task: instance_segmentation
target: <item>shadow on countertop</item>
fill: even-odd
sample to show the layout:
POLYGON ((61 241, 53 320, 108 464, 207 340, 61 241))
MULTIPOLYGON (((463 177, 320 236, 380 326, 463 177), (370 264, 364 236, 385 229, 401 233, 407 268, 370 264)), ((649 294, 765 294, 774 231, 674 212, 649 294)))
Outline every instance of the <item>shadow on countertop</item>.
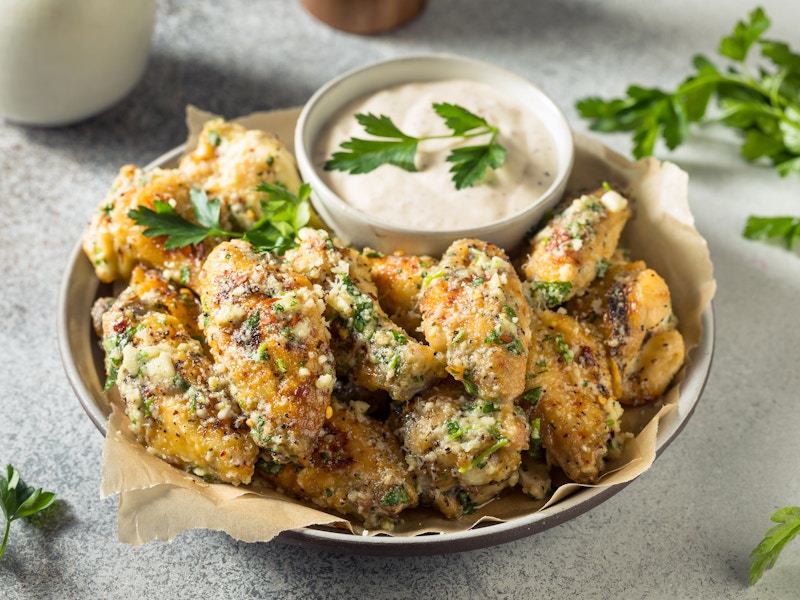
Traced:
POLYGON ((270 72, 249 74, 195 61, 190 64, 183 60, 156 54, 150 60, 143 78, 125 99, 97 116, 76 124, 57 128, 27 127, 11 124, 7 126, 19 128, 29 143, 62 153, 80 164, 89 164, 98 169, 115 171, 121 165, 131 163, 143 165, 170 149, 184 142, 186 135, 184 116, 187 104, 231 118, 256 111, 274 109, 297 104, 312 91, 291 78, 290 74, 281 72, 281 65, 272 64, 270 72))
POLYGON ((131 163, 143 165, 185 140, 184 112, 188 104, 231 118, 257 111, 295 106, 303 103, 324 81, 348 69, 393 56, 423 52, 452 52, 503 64, 525 76, 538 76, 547 80, 548 56, 575 54, 576 79, 591 61, 580 41, 586 35, 628 47, 645 37, 664 36, 663 23, 658 29, 613 8, 554 0, 486 3, 474 0, 440 0, 428 2, 418 20, 391 33, 374 36, 358 36, 331 29, 298 8, 284 9, 283 19, 292 18, 290 31, 264 27, 264 40, 274 37, 274 48, 249 37, 259 26, 215 22, 213 29, 201 35, 184 32, 192 24, 197 8, 168 2, 144 77, 125 99, 96 117, 70 126, 55 128, 21 128, 29 144, 59 153, 85 168, 114 174, 121 165, 131 163), (179 49, 168 37, 181 34, 179 49), (323 72, 319 67, 321 60, 327 66, 323 72))

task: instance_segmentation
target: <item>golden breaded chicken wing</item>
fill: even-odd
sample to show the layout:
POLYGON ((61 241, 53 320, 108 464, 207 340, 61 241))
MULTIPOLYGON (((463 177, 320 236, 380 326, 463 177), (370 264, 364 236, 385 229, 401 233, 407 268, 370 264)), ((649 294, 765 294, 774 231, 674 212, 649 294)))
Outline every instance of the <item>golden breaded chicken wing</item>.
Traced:
POLYGON ((433 503, 447 518, 456 518, 493 497, 503 489, 517 484, 522 451, 528 448, 529 431, 526 416, 512 403, 496 403, 469 395, 460 382, 450 379, 416 397, 404 406, 402 414, 398 418, 397 433, 402 441, 406 459, 417 479, 423 501, 433 503))
POLYGON ((378 299, 381 306, 387 313, 391 320, 419 339, 423 338, 420 330, 421 318, 419 307, 422 285, 425 278, 437 262, 431 257, 405 254, 400 252, 387 255, 372 252, 366 249, 363 253, 369 262, 371 276, 377 290, 378 299))
POLYGON ((135 265, 140 264, 163 271, 168 279, 192 287, 204 259, 211 247, 211 242, 172 249, 165 248, 165 237, 148 237, 144 235, 145 228, 136 224, 127 214, 141 205, 152 210, 156 201, 169 203, 183 218, 191 220, 194 214, 190 199, 191 183, 184 174, 173 170, 156 170, 145 172, 131 165, 121 168, 108 194, 94 214, 82 239, 82 247, 87 257, 91 260, 98 278, 107 283, 117 280, 128 280, 135 265))
POLYGON ((505 253, 495 245, 473 239, 462 239, 453 243, 444 254, 437 267, 426 277, 420 304, 423 332, 430 346, 437 352, 446 356, 447 371, 465 385, 470 394, 489 399, 512 401, 523 392, 525 381, 525 371, 530 341, 530 310, 524 296, 521 282, 505 253))
POLYGON ((282 270, 282 263, 270 255, 256 253, 247 241, 236 240, 222 243, 211 252, 200 273, 199 288, 204 312, 203 327, 212 355, 232 385, 233 396, 247 416, 253 439, 278 462, 303 462, 311 455, 325 418, 335 380, 333 363, 321 294, 304 276, 282 270))
POLYGON ((631 214, 628 201, 615 190, 601 190, 576 198, 550 220, 531 240, 529 254, 522 268, 531 285, 531 292, 543 307, 552 308, 575 296, 581 295, 598 274, 602 272, 615 251, 623 228, 631 214))
POLYGON ((676 328, 677 321, 672 311, 670 291, 665 281, 642 261, 628 262, 613 261, 604 277, 592 284, 584 296, 571 300, 568 310, 597 330, 604 341, 611 359, 613 392, 623 404, 636 405, 655 400, 663 394, 684 361, 685 348, 682 336, 676 328))
POLYGON ((101 305, 102 343, 106 353, 107 386, 115 383, 125 404, 125 409, 138 440, 151 452, 168 462, 203 476, 237 485, 250 482, 259 450, 252 440, 239 408, 231 398, 226 383, 216 375, 211 361, 198 339, 197 318, 200 313, 199 305, 191 290, 174 288, 155 271, 136 267, 129 285, 110 306, 106 299, 97 300, 101 305))
POLYGON ((418 498, 414 483, 406 466, 398 441, 383 423, 365 415, 366 404, 356 402, 347 404, 333 398, 331 404, 333 411, 331 417, 326 420, 308 464, 300 468, 293 465, 281 465, 277 463, 259 462, 258 472, 280 491, 293 497, 307 500, 324 509, 329 509, 345 516, 352 515, 362 520, 366 528, 391 529, 403 509, 416 506, 418 498))
POLYGON ((430 347, 419 342, 390 320, 378 302, 376 289, 370 275, 367 259, 351 248, 336 245, 325 231, 305 228, 300 231, 300 245, 285 254, 291 268, 309 277, 312 282, 320 284, 324 290, 331 326, 332 345, 338 372, 354 383, 370 390, 385 390, 396 401, 406 401, 444 375, 441 364, 430 347))
POLYGON ((205 191, 209 198, 217 198, 226 209, 233 228, 240 231, 249 230, 263 214, 261 204, 264 194, 256 189, 262 182, 283 184, 290 192, 297 193, 301 182, 294 158, 280 139, 273 135, 259 130, 247 129, 240 125, 217 118, 204 123, 196 148, 181 159, 179 169, 192 183, 205 191))
POLYGON ((575 482, 589 484, 598 480, 611 444, 615 444, 621 441, 619 420, 623 410, 611 393, 611 376, 605 350, 594 334, 569 315, 548 311, 544 311, 533 315, 533 341, 528 367, 527 389, 521 400, 521 405, 530 415, 532 438, 540 441, 547 452, 548 460, 558 466, 575 482))
POLYGON ((145 237, 145 227, 137 225, 128 213, 141 206, 152 209, 156 201, 168 202, 179 215, 190 221, 195 221, 190 192, 193 188, 220 202, 220 224, 224 230, 244 231, 253 226, 263 213, 261 202, 267 199, 266 192, 257 189, 262 182, 283 184, 290 192, 296 193, 301 183, 293 156, 277 137, 257 130, 248 130, 237 124, 217 119, 205 123, 195 149, 182 158, 178 169, 158 169, 146 172, 131 165, 122 168, 107 195, 92 218, 83 239, 83 249, 95 268, 98 278, 104 282, 128 278, 134 265, 138 263, 162 270, 169 279, 194 288, 200 265, 216 241, 212 240, 171 250, 165 247, 166 237, 145 237))

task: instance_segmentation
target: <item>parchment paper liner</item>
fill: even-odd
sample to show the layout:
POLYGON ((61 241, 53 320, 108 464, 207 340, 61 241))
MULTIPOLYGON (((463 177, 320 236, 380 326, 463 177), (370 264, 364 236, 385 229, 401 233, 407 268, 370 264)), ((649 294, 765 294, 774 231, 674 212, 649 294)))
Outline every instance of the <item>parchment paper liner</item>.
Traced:
MULTIPOLYGON (((169 540, 185 529, 204 528, 224 531, 241 541, 268 541, 282 531, 314 525, 335 524, 361 535, 374 535, 386 532, 363 532, 360 527, 255 484, 245 487, 207 483, 165 463, 137 444, 129 431, 127 418, 114 402, 103 452, 102 497, 119 494, 118 523, 120 541, 138 545, 155 539, 169 540)), ((688 352, 697 345, 701 335, 701 315, 712 299, 716 287, 706 242, 696 230, 688 203, 688 176, 675 165, 650 158, 633 163, 589 137, 575 135, 576 159, 568 193, 594 188, 605 181, 624 190, 635 203, 635 217, 627 224, 621 244, 631 249, 634 258, 644 260, 667 280, 671 290, 673 304, 688 352)), ((428 532, 461 532, 481 521, 507 521, 553 505, 582 487, 570 483, 560 486, 547 504, 536 502, 511 489, 473 515, 454 521, 446 520, 428 508, 404 512, 404 521, 392 535, 410 536, 428 532)), ((655 458, 658 421, 676 406, 685 366, 668 394, 655 406, 626 410, 627 425, 637 434, 617 463, 610 466, 598 485, 607 486, 630 481, 649 468, 655 458)), ((248 128, 258 128, 277 134, 292 150, 293 132, 299 108, 251 115, 237 120, 248 128)), ((187 112, 188 148, 193 147, 203 122, 212 115, 190 107, 187 112)))

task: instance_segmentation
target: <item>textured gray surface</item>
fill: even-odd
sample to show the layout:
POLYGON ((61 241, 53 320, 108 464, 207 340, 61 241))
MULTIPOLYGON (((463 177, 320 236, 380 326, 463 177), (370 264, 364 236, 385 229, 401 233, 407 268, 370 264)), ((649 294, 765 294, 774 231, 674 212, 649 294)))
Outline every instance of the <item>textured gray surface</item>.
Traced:
MULTIPOLYGON (((187 102, 229 116, 301 104, 319 85, 344 70, 370 61, 420 51, 449 51, 493 61, 537 82, 561 105, 576 131, 586 132, 573 107, 575 100, 590 94, 617 95, 631 82, 668 87, 683 79, 694 52, 714 53, 716 40, 753 7, 746 1, 644 3, 631 0, 559 0, 523 1, 431 0, 421 18, 402 30, 379 37, 355 37, 328 29, 306 14, 296 0, 184 2, 162 0, 159 9, 153 53, 145 78, 130 97, 98 118, 64 129, 24 128, 0 122, 0 463, 13 462, 30 482, 58 492, 60 502, 47 518, 13 524, 8 551, 0 564, 0 598, 145 598, 149 597, 402 598, 574 598, 796 598, 800 593, 800 540, 786 549, 777 566, 754 588, 747 588, 748 555, 770 523, 768 517, 776 507, 800 503, 798 368, 800 257, 744 240, 738 235, 748 214, 798 214, 798 178, 781 180, 766 167, 743 165, 728 133, 708 129, 670 158, 690 173, 690 201, 699 229, 708 239, 718 278, 716 356, 706 392, 686 429, 647 473, 605 504, 546 533, 502 546, 447 556, 390 559, 332 555, 281 544, 244 544, 217 532, 191 531, 172 541, 133 548, 116 542, 116 501, 99 499, 102 438, 83 413, 64 376, 58 352, 55 325, 58 286, 69 253, 120 164, 144 164, 183 140, 183 109, 187 102)), ((800 47, 798 4, 777 1, 763 2, 775 22, 770 35, 800 47)), ((630 145, 625 137, 607 136, 602 141, 627 155, 630 145)))

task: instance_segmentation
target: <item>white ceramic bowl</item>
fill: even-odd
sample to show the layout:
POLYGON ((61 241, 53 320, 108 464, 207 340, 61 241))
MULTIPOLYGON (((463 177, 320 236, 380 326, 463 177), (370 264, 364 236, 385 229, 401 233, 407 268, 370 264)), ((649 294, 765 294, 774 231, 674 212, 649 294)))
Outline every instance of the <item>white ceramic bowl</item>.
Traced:
POLYGON ((311 201, 316 211, 341 239, 359 246, 367 246, 385 252, 401 249, 409 253, 439 255, 456 239, 472 237, 489 241, 511 251, 525 235, 562 196, 574 161, 574 145, 571 130, 562 112, 544 92, 527 80, 505 69, 469 58, 442 54, 412 56, 376 63, 345 73, 326 84, 311 97, 301 112, 295 132, 295 151, 300 172, 312 188, 311 201), (523 210, 508 217, 476 227, 430 231, 423 231, 384 222, 353 207, 331 190, 324 182, 313 159, 314 144, 325 125, 343 106, 363 95, 403 83, 443 80, 464 79, 488 85, 523 104, 543 122, 555 142, 557 157, 557 172, 551 185, 540 198, 523 210))

